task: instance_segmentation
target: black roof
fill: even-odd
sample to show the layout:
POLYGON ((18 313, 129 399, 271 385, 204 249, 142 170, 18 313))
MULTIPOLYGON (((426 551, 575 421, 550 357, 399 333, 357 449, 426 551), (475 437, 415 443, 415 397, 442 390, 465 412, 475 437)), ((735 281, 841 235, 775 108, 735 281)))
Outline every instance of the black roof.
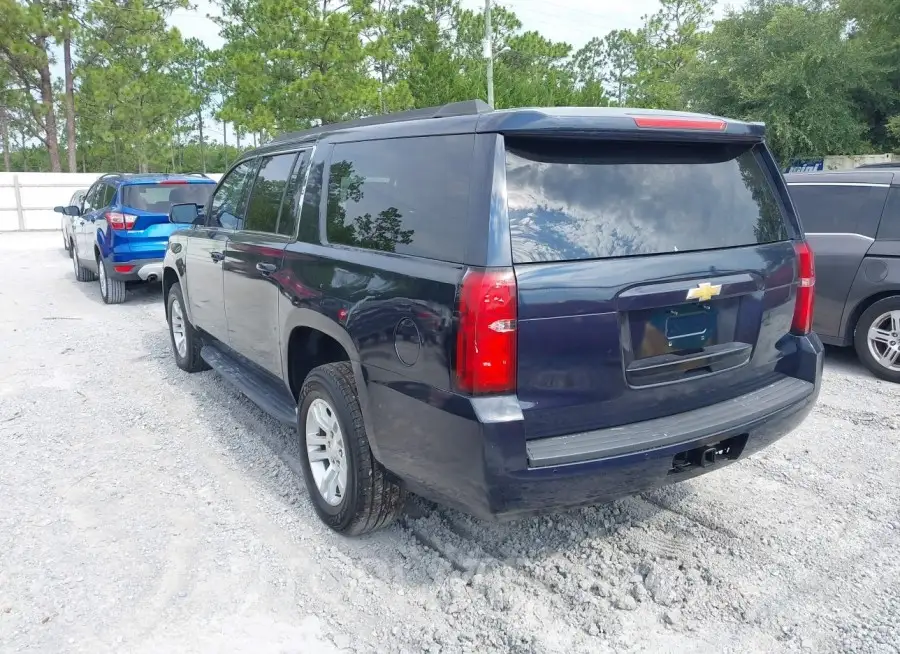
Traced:
POLYGON ((687 112, 611 107, 549 107, 496 110, 482 100, 472 100, 433 107, 368 117, 344 122, 324 125, 307 130, 281 135, 244 155, 242 159, 328 138, 332 142, 405 137, 482 133, 528 134, 562 132, 591 132, 622 133, 639 131, 673 135, 683 138, 688 133, 697 140, 718 139, 762 140, 765 133, 764 125, 687 112), (641 118, 681 123, 674 125, 655 125, 648 129, 637 124, 641 118))

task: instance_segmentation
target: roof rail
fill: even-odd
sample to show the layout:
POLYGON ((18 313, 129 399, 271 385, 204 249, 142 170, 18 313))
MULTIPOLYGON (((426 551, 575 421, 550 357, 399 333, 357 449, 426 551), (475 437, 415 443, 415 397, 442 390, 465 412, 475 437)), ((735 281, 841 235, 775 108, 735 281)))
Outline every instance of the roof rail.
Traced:
POLYGON ((120 173, 106 173, 99 176, 98 179, 103 179, 109 177, 120 177, 123 175, 120 173))
POLYGON ((265 145, 282 142, 305 136, 310 136, 321 132, 408 121, 426 119, 476 115, 486 113, 493 110, 492 106, 479 99, 450 103, 440 106, 396 112, 366 117, 349 121, 327 124, 306 130, 282 134, 268 141, 265 145))

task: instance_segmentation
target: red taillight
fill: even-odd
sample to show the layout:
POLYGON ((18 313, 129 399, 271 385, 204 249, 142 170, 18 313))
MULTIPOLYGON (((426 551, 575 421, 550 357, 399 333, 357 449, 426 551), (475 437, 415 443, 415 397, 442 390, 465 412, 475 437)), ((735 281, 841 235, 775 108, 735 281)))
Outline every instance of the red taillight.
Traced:
POLYGON ((798 284, 796 294, 796 301, 792 325, 792 333, 804 336, 812 331, 814 307, 815 271, 814 254, 809 244, 804 241, 795 243, 795 251, 797 255, 798 267, 798 284))
POLYGON ((633 119, 638 128, 672 129, 716 131, 724 131, 727 126, 727 122, 720 119, 687 118, 666 116, 634 116, 633 119))
POLYGON ((517 288, 514 273, 509 269, 495 270, 468 270, 462 280, 459 303, 459 317, 455 369, 457 387, 464 392, 475 394, 501 393, 514 391, 516 386, 517 322, 517 288))
POLYGON ((118 273, 123 273, 121 274, 130 273, 133 269, 135 265, 114 265, 114 270, 118 273))
POLYGON ((112 230, 129 230, 133 228, 136 220, 136 216, 120 212, 106 212, 106 220, 112 230))

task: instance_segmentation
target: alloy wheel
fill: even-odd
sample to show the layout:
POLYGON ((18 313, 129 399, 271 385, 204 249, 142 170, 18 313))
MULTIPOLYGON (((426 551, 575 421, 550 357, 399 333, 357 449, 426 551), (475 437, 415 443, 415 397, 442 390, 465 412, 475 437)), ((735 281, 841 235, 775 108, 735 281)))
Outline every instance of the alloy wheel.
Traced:
POLYGON ((343 501, 347 484, 347 460, 345 443, 335 409, 323 398, 317 398, 312 401, 307 412, 305 428, 307 456, 315 485, 324 500, 331 506, 338 506, 343 501))
POLYGON ((900 372, 900 309, 884 313, 873 321, 867 335, 867 342, 870 353, 878 364, 889 370, 900 372))

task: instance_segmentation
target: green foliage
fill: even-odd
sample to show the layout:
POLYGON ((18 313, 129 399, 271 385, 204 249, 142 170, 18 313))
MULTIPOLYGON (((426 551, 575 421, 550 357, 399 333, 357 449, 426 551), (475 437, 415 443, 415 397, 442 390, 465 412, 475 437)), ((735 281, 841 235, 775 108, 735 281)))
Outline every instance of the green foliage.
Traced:
POLYGON ((845 22, 835 9, 812 7, 785 1, 760 3, 740 13, 730 12, 704 39, 702 57, 689 67, 683 79, 685 103, 690 107, 741 119, 763 121, 767 124, 770 144, 783 161, 802 156, 860 152, 864 148, 862 123, 852 99, 867 65, 859 48, 852 48, 844 32, 845 22))
POLYGON ((880 151, 891 148, 900 151, 900 0, 844 0, 841 5, 842 12, 852 25, 851 42, 860 57, 869 65, 859 80, 860 87, 854 99, 861 112, 866 125, 868 139, 880 151))
POLYGON ((679 77, 684 68, 696 62, 703 37, 703 31, 710 21, 716 0, 660 0, 661 8, 656 14, 645 18, 645 24, 637 33, 633 41, 635 71, 630 80, 632 85, 630 103, 647 108, 683 109, 684 105, 679 77))

